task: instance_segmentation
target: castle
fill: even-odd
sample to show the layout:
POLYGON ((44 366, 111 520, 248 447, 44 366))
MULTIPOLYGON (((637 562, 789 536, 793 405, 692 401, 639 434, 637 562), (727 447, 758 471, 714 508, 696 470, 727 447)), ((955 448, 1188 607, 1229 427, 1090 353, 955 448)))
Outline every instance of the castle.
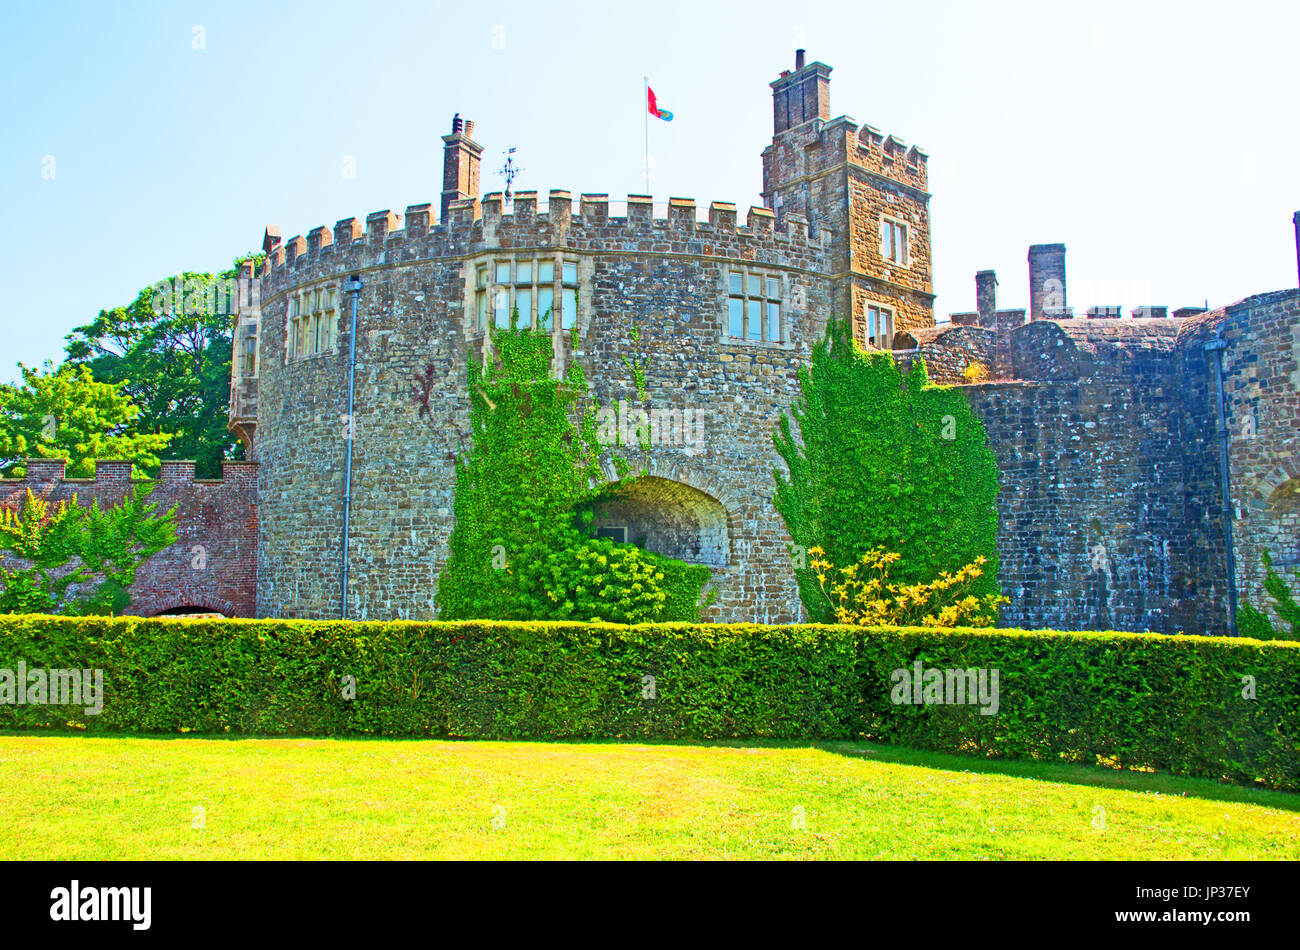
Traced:
MULTIPOLYGON (((976 310, 937 325, 933 310, 927 156, 919 147, 830 111, 830 67, 797 52, 795 66, 773 81, 773 135, 763 154, 763 204, 740 215, 733 204, 672 198, 663 209, 641 194, 614 208, 605 194, 478 194, 482 147, 458 115, 446 136, 441 201, 347 219, 283 240, 275 226, 264 231, 265 266, 245 269, 236 317, 230 420, 251 462, 228 464, 221 482, 195 482, 192 463, 163 463, 158 499, 179 506, 181 540, 143 567, 131 609, 142 614, 195 606, 244 617, 430 618, 451 527, 456 455, 468 430, 467 361, 483 354, 491 326, 508 326, 510 314, 553 335, 556 373, 579 361, 603 406, 639 401, 623 358, 645 359, 647 406, 694 421, 698 436, 653 445, 644 459, 644 477, 599 507, 596 531, 712 568, 712 620, 786 622, 802 619, 783 522, 772 507, 773 427, 797 396, 797 374, 832 314, 849 314, 862 345, 892 350, 901 362, 923 356, 935 380, 964 386, 998 457, 1001 581, 1010 599, 1003 625, 1224 633, 1239 596, 1261 605, 1261 551, 1285 566, 1300 557, 1300 290, 1261 294, 1214 311, 1146 307, 1126 318, 1114 307, 1094 307, 1078 318, 1067 305, 1064 245, 1035 245, 1029 252, 1030 310, 998 310, 996 273, 976 275, 976 310)), ((68 483, 59 462, 39 462, 22 481, 0 482, 0 504, 13 506, 27 486, 52 499, 78 492, 108 499, 125 490, 130 468, 103 462, 94 482, 68 483)))

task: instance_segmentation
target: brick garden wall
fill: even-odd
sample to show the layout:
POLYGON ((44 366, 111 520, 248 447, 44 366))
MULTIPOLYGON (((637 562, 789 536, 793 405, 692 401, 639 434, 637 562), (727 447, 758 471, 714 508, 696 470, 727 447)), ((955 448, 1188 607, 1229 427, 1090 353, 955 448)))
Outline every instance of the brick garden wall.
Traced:
MULTIPOLYGON (((193 462, 164 462, 149 499, 161 513, 176 507, 177 542, 141 564, 126 613, 149 616, 182 607, 196 607, 234 617, 255 616, 257 520, 256 464, 225 461, 221 481, 195 480, 193 462)), ((75 498, 86 508, 97 500, 103 508, 118 505, 133 487, 130 462, 99 461, 94 479, 66 479, 64 461, 28 461, 26 479, 0 479, 0 508, 17 511, 28 491, 53 504, 75 498)))

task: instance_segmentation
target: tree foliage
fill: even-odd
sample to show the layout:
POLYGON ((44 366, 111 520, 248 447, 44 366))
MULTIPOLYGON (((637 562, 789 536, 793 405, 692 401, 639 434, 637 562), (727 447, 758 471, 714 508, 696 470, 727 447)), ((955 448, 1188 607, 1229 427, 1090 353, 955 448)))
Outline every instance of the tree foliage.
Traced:
POLYGON ((156 514, 156 505, 146 503, 153 486, 136 485, 119 506, 103 510, 96 500, 89 509, 81 507, 76 500, 52 505, 28 490, 19 511, 0 511, 0 613, 85 614, 117 614, 130 602, 129 590, 141 562, 175 542, 175 508, 163 515, 156 514))
POLYGON ((168 447, 169 435, 139 431, 140 410, 125 391, 125 384, 96 381, 88 367, 63 364, 56 371, 48 361, 41 370, 20 365, 22 385, 0 385, 0 469, 6 476, 21 477, 25 472, 24 459, 31 458, 68 459, 68 477, 93 477, 95 459, 131 460, 137 477, 158 466, 158 454, 168 447))
POLYGON ((799 549, 821 548, 830 563, 849 566, 877 548, 900 554, 895 581, 904 584, 927 584, 947 572, 953 574, 983 557, 983 574, 970 580, 969 594, 978 598, 1001 593, 997 583, 997 466, 983 427, 960 389, 930 384, 923 360, 915 359, 904 377, 889 352, 868 352, 852 339, 850 323, 831 319, 825 338, 814 347, 811 365, 800 370, 800 397, 780 423, 773 442, 787 469, 774 468, 776 487, 774 502, 796 546, 795 566, 801 597, 811 619, 830 623, 835 617, 812 568, 798 560, 799 549))
POLYGON ((472 449, 458 461, 454 506, 456 521, 449 541, 450 555, 440 578, 437 598, 440 619, 572 619, 623 622, 697 619, 699 594, 710 573, 704 566, 691 565, 604 538, 591 538, 582 530, 586 508, 604 487, 595 411, 581 367, 574 363, 563 381, 551 377, 552 347, 547 333, 515 328, 492 331, 492 354, 485 364, 471 356, 469 378, 472 449))
POLYGON ((195 459, 198 477, 221 477, 221 459, 242 457, 242 446, 227 428, 233 335, 232 294, 240 263, 250 259, 260 264, 263 254, 237 257, 232 268, 218 274, 187 272, 144 288, 129 305, 102 310, 95 319, 68 334, 66 352, 69 363, 89 368, 96 381, 117 384, 141 409, 132 426, 142 435, 171 435, 166 458, 195 459))

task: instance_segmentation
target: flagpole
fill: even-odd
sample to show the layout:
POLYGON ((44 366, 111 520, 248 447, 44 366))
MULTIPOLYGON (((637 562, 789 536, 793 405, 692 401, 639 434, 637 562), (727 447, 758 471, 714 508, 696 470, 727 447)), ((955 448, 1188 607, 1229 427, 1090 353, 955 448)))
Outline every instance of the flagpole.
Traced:
POLYGON ((645 182, 645 191, 648 195, 650 190, 649 181, 648 156, 648 121, 649 111, 648 76, 643 76, 643 82, 644 86, 643 90, 642 105, 644 127, 643 136, 644 158, 643 170, 645 182))

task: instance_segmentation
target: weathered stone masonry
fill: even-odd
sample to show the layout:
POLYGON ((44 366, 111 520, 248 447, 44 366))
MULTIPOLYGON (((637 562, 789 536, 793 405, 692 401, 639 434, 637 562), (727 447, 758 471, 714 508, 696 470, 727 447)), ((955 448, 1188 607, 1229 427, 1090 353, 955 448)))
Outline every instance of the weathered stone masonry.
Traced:
MULTIPOLYGON (((143 614, 190 605, 242 616, 339 616, 344 455, 349 433, 354 443, 348 615, 372 619, 430 617, 453 520, 454 458, 468 440, 467 360, 483 358, 487 326, 514 307, 537 326, 552 301, 556 373, 578 360, 603 406, 639 406, 626 358, 645 362, 648 410, 690 417, 685 437, 630 456, 650 477, 597 506, 595 528, 661 552, 711 566, 717 595, 709 619, 778 622, 801 619, 783 524, 772 506, 773 427, 797 396, 797 377, 832 313, 851 315, 858 340, 893 349, 900 363, 923 357, 937 382, 964 385, 1000 463, 1000 580, 1011 599, 1003 625, 1225 632, 1229 576, 1214 369, 1222 340, 1236 577, 1242 594, 1260 607, 1261 550, 1285 566, 1300 560, 1300 291, 1255 296, 1217 311, 1095 307, 1076 319, 1066 300, 1065 245, 1043 243, 1029 248, 1029 310, 998 309, 996 273, 977 274, 976 309, 936 326, 933 309, 927 155, 915 146, 829 111, 829 67, 800 55, 773 84, 773 138, 762 154, 764 205, 739 214, 734 205, 630 196, 622 209, 600 194, 478 194, 481 153, 472 122, 456 117, 446 143, 440 201, 340 221, 285 240, 273 225, 263 235, 269 262, 258 274, 245 270, 237 315, 230 423, 256 464, 228 465, 223 483, 196 482, 184 463, 166 463, 154 498, 178 510, 183 539, 144 570, 131 610, 143 614), (359 276, 355 418, 346 418, 351 305, 343 280, 359 276), (206 546, 206 574, 189 566, 195 544, 206 546)), ((14 506, 27 484, 51 499, 79 490, 108 501, 126 491, 129 469, 106 462, 95 482, 68 482, 48 463, 34 463, 27 482, 0 482, 0 503, 14 506)))
MULTIPOLYGON (((331 313, 337 345, 303 357, 292 352, 291 309, 353 273, 363 278, 357 344, 350 613, 354 617, 429 617, 450 531, 455 454, 468 430, 465 361, 481 354, 485 335, 479 322, 479 268, 490 274, 489 311, 499 288, 496 268, 554 266, 554 300, 565 300, 564 264, 571 263, 579 304, 553 323, 559 367, 580 359, 603 405, 636 398, 625 358, 634 350, 647 361, 647 408, 702 413, 700 445, 656 445, 640 463, 652 476, 633 499, 612 500, 601 513, 651 548, 694 554, 715 569, 715 617, 794 620, 800 611, 789 578, 785 531, 771 506, 771 431, 796 394, 797 376, 833 309, 868 299, 897 313, 898 325, 932 324, 925 155, 844 118, 826 122, 828 67, 815 62, 788 75, 820 83, 819 104, 806 115, 777 117, 773 154, 765 157, 765 206, 739 214, 733 205, 714 201, 701 221, 694 200, 673 199, 660 217, 647 196, 628 196, 625 213, 611 215, 607 196, 551 191, 543 209, 535 192, 522 192, 507 209, 501 195, 477 196, 479 154, 470 123, 457 119, 446 143, 442 221, 434 222, 429 204, 408 207, 404 217, 384 210, 284 241, 267 229, 268 268, 260 276, 260 298, 240 312, 242 332, 258 335, 256 378, 236 377, 241 406, 231 421, 260 465, 259 615, 327 616, 337 614, 349 316, 344 298, 331 313), (905 225, 901 262, 882 262, 877 235, 883 208, 905 225), (816 166, 804 170, 790 151, 796 145, 816 166), (574 317, 579 345, 571 346, 567 323, 574 317)), ((524 309, 538 307, 543 285, 535 281, 524 309)), ((516 305, 518 289, 508 275, 505 291, 516 305)))
MULTIPOLYGON (((1256 501, 1249 511, 1284 561, 1294 549, 1291 508, 1295 441, 1286 431, 1295 315, 1290 296, 1190 319, 1153 306, 1126 320, 1113 308, 1093 308, 1080 320, 1066 304, 1065 245, 1036 244, 1029 251, 1030 310, 997 310, 997 277, 991 270, 978 275, 977 311, 936 327, 932 307, 927 156, 920 149, 829 111, 829 66, 800 58, 773 83, 773 139, 763 153, 763 204, 739 217, 733 205, 714 202, 700 221, 693 200, 675 198, 660 212, 646 196, 629 195, 624 213, 612 215, 607 196, 522 192, 509 205, 497 194, 477 198, 479 147, 470 122, 457 119, 446 141, 440 221, 427 204, 350 219, 284 241, 269 227, 259 298, 241 309, 241 327, 256 338, 257 371, 237 378, 232 424, 259 463, 259 615, 337 615, 348 335, 347 301, 338 297, 332 346, 306 356, 291 353, 291 309, 356 273, 366 284, 359 298, 350 606, 355 617, 429 617, 450 529, 455 456, 467 434, 466 359, 480 358, 496 295, 538 321, 543 291, 562 301, 572 285, 579 302, 553 323, 558 370, 578 359, 604 405, 635 401, 626 356, 647 361, 648 409, 696 410, 705 416, 700 444, 654 446, 640 464, 652 475, 631 494, 600 506, 597 525, 655 549, 711 565, 718 594, 714 619, 780 621, 800 618, 782 523, 771 506, 772 428, 796 396, 797 376, 832 312, 851 314, 858 338, 869 346, 868 315, 889 325, 877 340, 905 361, 920 354, 940 381, 960 384, 970 363, 984 363, 989 380, 968 388, 1002 466, 1001 579, 1012 599, 1003 623, 1221 632, 1225 625, 1227 571, 1212 378, 1196 329, 1226 319, 1230 386, 1237 402, 1283 399, 1251 448, 1234 447, 1234 467, 1256 501), (517 283, 525 261, 532 282, 522 298, 517 283), (779 308, 779 325, 766 326, 767 305, 779 308)), ((1238 569, 1244 591, 1251 586, 1252 540, 1242 538, 1238 569)))
POLYGON ((1228 568, 1219 459, 1221 437, 1210 341, 1221 332, 1224 348, 1231 517, 1238 587, 1253 604, 1263 608, 1261 550, 1268 549, 1278 565, 1296 565, 1300 551, 1300 459, 1296 450, 1300 421, 1297 369, 1300 364, 1300 290, 1254 296, 1220 310, 1184 318, 1149 317, 1005 321, 996 330, 957 324, 909 333, 897 358, 904 362, 921 355, 937 380, 960 385, 965 364, 1005 359, 1001 378, 965 388, 998 457, 1001 580, 1012 602, 1003 612, 1002 624, 1220 633, 1228 629, 1228 568))

